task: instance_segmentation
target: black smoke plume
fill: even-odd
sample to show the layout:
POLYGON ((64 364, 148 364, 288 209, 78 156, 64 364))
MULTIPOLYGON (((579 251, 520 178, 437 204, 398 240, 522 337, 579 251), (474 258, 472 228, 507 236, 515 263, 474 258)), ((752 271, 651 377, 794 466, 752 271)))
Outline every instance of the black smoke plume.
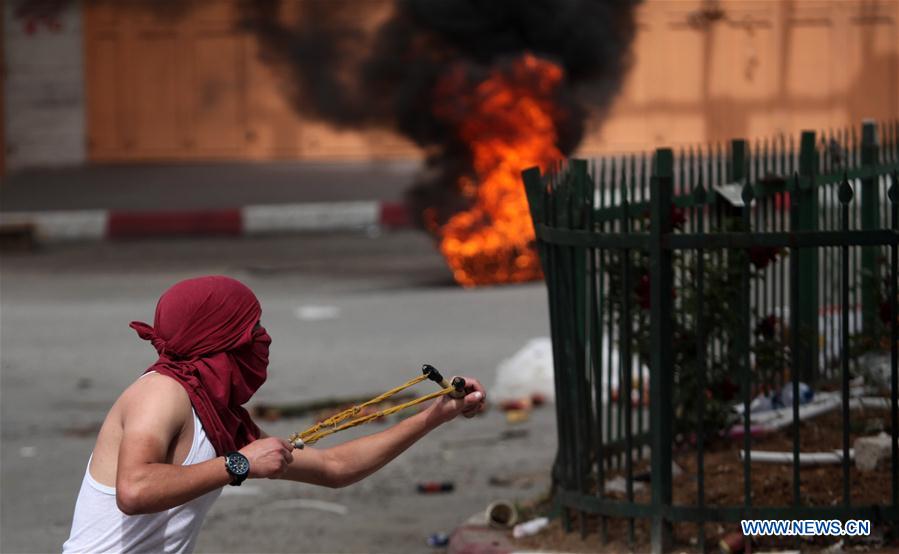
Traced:
POLYGON ((564 68, 566 79, 558 93, 557 129, 559 150, 567 155, 581 142, 587 117, 602 117, 618 90, 630 62, 630 47, 635 31, 634 13, 637 0, 309 0, 252 0, 247 6, 245 25, 259 37, 265 59, 289 77, 293 105, 302 115, 346 128, 382 127, 395 130, 425 149, 427 168, 410 193, 413 207, 436 207, 439 221, 465 206, 456 191, 457 177, 471 171, 470 150, 460 143, 446 121, 434 115, 433 93, 436 82, 452 68, 463 65, 473 83, 527 52, 553 61, 564 68), (290 9, 296 17, 284 15, 290 9))

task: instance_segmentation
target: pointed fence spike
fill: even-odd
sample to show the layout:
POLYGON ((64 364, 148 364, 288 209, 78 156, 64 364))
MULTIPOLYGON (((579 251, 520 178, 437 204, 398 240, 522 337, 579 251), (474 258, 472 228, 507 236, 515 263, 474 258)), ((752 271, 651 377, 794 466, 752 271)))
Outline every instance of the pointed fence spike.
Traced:
POLYGON ((844 173, 844 177, 839 189, 838 197, 841 203, 846 204, 850 202, 853 198, 854 194, 853 189, 851 185, 848 180, 848 177, 846 173, 844 173))
POLYGON ((894 203, 899 202, 899 182, 896 180, 899 179, 899 173, 894 171, 892 175, 892 183, 888 191, 888 197, 890 201, 894 203))
POLYGON ((750 206, 755 197, 753 188, 751 184, 748 183, 743 186, 741 193, 741 197, 745 205, 750 206))

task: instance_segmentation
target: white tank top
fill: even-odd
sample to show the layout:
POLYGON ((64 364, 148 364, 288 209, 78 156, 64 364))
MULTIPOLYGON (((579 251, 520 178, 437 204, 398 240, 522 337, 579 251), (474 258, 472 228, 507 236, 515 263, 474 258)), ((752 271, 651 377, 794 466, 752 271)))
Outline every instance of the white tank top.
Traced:
MULTIPOLYGON (((63 553, 145 552, 150 553, 188 553, 193 551, 198 533, 207 512, 222 491, 221 487, 184 504, 162 512, 129 516, 119 510, 116 503, 115 488, 99 484, 90 474, 88 463, 75 507, 70 537, 62 547, 63 553)), ((216 457, 215 451, 207 437, 199 419, 192 408, 194 427, 192 446, 182 465, 201 463, 216 457)))

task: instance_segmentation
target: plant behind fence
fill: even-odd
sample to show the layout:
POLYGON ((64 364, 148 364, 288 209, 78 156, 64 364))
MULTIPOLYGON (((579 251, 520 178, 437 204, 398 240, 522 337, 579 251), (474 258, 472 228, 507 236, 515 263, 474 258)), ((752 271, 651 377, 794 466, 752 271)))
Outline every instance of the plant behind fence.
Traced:
POLYGON ((704 545, 704 521, 736 521, 745 517, 868 517, 874 521, 899 519, 897 371, 897 283, 899 122, 863 125, 861 142, 852 132, 802 133, 798 150, 792 141, 732 141, 726 153, 721 146, 674 152, 665 148, 648 155, 606 158, 591 163, 575 159, 543 177, 536 167, 523 173, 548 289, 556 378, 559 449, 554 471, 556 494, 566 526, 573 524, 568 509, 578 512, 583 533, 587 532, 589 514, 598 514, 600 536, 607 538, 609 517, 626 518, 628 541, 635 541, 635 517, 650 520, 653 550, 662 551, 671 541, 671 522, 697 522, 700 543, 704 545), (842 505, 809 507, 800 495, 799 425, 793 425, 793 502, 787 505, 764 505, 764 497, 753 496, 751 402, 758 394, 772 398, 782 389, 790 393, 794 421, 798 421, 802 385, 821 386, 830 383, 839 389, 842 400, 842 505), (849 384, 861 352, 884 349, 890 356, 888 395, 893 445, 889 501, 853 507, 849 471, 849 384), (742 504, 712 505, 706 503, 704 457, 711 442, 742 435, 742 504), (695 503, 672 504, 672 447, 694 447, 696 460, 695 503), (643 503, 636 497, 635 470, 648 464, 652 497, 643 503), (624 476, 624 499, 611 498, 604 492, 609 474, 624 476))

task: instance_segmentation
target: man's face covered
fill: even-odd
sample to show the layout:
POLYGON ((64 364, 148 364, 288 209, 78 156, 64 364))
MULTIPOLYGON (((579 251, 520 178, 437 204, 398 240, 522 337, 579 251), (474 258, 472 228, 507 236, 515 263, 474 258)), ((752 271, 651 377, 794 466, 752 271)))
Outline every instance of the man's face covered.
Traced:
POLYGON ((236 449, 258 437, 259 430, 242 407, 266 380, 271 337, 260 324, 261 306, 250 289, 238 281, 225 276, 208 276, 178 282, 162 295, 157 305, 153 326, 138 322, 130 324, 143 339, 151 341, 160 357, 148 370, 170 376, 182 383, 218 452, 236 449))
POLYGON ((246 403, 252 395, 264 382, 267 376, 267 368, 269 361, 269 348, 272 340, 265 328, 257 324, 254 330, 251 342, 245 346, 233 351, 232 358, 246 386, 242 386, 238 383, 232 381, 232 388, 236 391, 233 401, 240 405, 246 403), (248 396, 244 397, 245 391, 251 391, 248 396), (257 368, 264 368, 261 375, 257 368))

